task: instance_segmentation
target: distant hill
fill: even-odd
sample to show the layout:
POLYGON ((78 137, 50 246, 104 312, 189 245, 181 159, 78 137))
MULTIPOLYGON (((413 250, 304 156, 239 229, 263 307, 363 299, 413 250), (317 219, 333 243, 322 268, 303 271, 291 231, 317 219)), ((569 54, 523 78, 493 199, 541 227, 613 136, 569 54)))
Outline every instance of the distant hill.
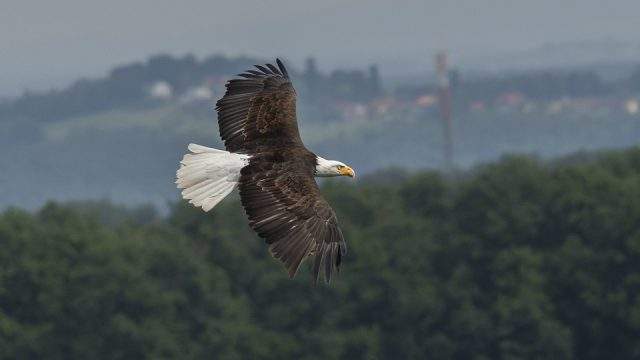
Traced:
MULTIPOLYGON (((34 209, 48 200, 107 199, 128 204, 152 203, 161 206, 179 197, 173 183, 177 165, 189 142, 221 147, 212 104, 222 93, 225 79, 262 60, 242 57, 230 58, 215 56, 200 60, 187 56, 180 58, 160 55, 143 62, 117 67, 106 78, 80 81, 68 88, 42 94, 27 94, 16 100, 0 105, 0 208, 13 205, 34 209), (152 90, 154 85, 159 85, 156 97, 152 90)), ((525 153, 550 158, 581 151, 634 146, 640 143, 640 116, 625 112, 621 105, 634 94, 633 86, 640 88, 640 73, 612 84, 588 73, 546 73, 532 72, 507 77, 485 78, 460 83, 454 90, 454 136, 456 165, 462 168, 498 158, 507 153, 525 153), (571 94, 590 97, 588 101, 569 101, 571 94), (468 109, 480 100, 478 111, 468 109)), ((299 120, 303 138, 310 149, 327 158, 339 159, 353 166, 360 175, 388 168, 420 169, 441 167, 442 163, 442 128, 431 85, 390 88, 381 83, 375 65, 363 70, 339 70, 328 74, 319 72, 311 59, 301 71, 290 66, 298 96, 299 120)))
MULTIPOLYGON (((178 162, 190 142, 221 147, 211 103, 187 106, 175 105, 135 111, 117 110, 50 123, 31 126, 31 131, 23 134, 16 132, 0 134, 0 207, 13 204, 35 209, 47 200, 109 199, 126 204, 152 203, 161 206, 179 197, 173 183, 178 162)), ((455 125, 457 165, 464 167, 499 157, 505 153, 529 153, 547 158, 582 150, 634 146, 640 138, 640 121, 625 117, 564 119, 556 115, 542 120, 533 115, 458 116, 455 125)), ((366 120, 322 124, 304 121, 304 111, 301 121, 302 136, 309 148, 325 157, 339 159, 352 165, 360 175, 384 168, 404 168, 409 169, 436 168, 441 165, 442 130, 437 117, 429 116, 421 120, 413 116, 404 118, 398 115, 372 123, 366 120)))
POLYGON ((198 61, 192 54, 179 58, 168 55, 158 55, 150 58, 145 62, 132 63, 114 68, 107 77, 96 79, 81 79, 65 89, 35 94, 27 93, 14 101, 8 101, 0 105, 0 119, 15 118, 25 118, 40 122, 49 122, 114 109, 150 107, 156 105, 149 97, 148 90, 155 82, 162 81, 167 83, 178 93, 183 93, 189 88, 203 82, 206 78, 226 77, 242 71, 253 64, 263 62, 259 59, 244 57, 230 58, 223 56, 214 56, 198 61))

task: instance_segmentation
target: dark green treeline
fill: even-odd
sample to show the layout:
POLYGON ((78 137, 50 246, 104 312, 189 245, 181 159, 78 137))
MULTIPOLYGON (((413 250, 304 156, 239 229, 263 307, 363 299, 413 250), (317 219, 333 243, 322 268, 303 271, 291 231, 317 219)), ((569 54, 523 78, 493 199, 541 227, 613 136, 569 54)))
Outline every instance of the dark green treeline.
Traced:
POLYGON ((283 268, 268 255, 265 245, 250 231, 238 202, 230 198, 209 215, 180 203, 165 217, 157 216, 151 208, 123 209, 104 203, 49 204, 35 214, 9 209, 0 216, 0 358, 5 359, 263 359, 376 359, 628 359, 640 357, 640 149, 623 152, 607 153, 591 158, 544 164, 526 157, 510 157, 452 179, 431 172, 402 176, 389 172, 356 184, 336 179, 325 183, 322 189, 338 214, 350 248, 341 273, 333 284, 311 287, 306 265, 295 280, 289 280, 283 268))

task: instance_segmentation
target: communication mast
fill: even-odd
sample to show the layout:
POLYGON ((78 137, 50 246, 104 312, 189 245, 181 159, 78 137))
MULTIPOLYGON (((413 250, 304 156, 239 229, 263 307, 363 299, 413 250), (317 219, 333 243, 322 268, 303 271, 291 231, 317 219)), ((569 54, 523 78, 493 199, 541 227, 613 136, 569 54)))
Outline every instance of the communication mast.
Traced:
POLYGON ((448 70, 447 55, 444 51, 437 54, 435 59, 438 83, 438 90, 439 108, 444 130, 444 149, 443 153, 444 157, 444 164, 448 171, 453 169, 454 150, 453 146, 452 123, 452 107, 450 81, 449 82, 448 70))

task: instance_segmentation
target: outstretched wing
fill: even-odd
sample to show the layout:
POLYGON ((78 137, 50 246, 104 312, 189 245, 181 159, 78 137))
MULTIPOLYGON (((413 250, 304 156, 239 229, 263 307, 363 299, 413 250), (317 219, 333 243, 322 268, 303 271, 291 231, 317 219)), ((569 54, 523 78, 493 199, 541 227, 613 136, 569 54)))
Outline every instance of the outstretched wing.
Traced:
POLYGON ((300 158, 285 162, 272 161, 271 155, 262 154, 252 159, 251 163, 242 170, 239 187, 242 203, 248 215, 251 227, 266 241, 273 256, 285 264, 291 278, 295 275, 303 259, 308 256, 314 257, 313 270, 314 282, 318 281, 320 271, 324 273, 326 282, 330 281, 333 271, 338 271, 342 258, 346 253, 346 245, 334 212, 321 195, 312 172, 300 158))
POLYGON ((227 150, 231 152, 239 152, 251 154, 255 150, 264 146, 302 146, 296 118, 296 94, 286 69, 281 61, 277 58, 277 67, 271 64, 264 66, 256 65, 257 70, 250 70, 238 75, 244 79, 233 79, 227 82, 225 95, 217 103, 219 131, 227 150))

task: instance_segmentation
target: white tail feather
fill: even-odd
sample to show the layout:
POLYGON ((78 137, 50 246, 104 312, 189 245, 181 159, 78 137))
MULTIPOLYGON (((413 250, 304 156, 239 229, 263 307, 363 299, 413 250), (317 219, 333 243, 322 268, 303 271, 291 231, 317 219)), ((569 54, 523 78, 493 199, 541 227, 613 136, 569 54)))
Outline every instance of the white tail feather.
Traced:
POLYGON ((190 203, 201 208, 205 211, 209 211, 230 193, 238 184, 241 169, 248 164, 249 156, 206 147, 191 143, 187 148, 192 152, 183 157, 180 167, 176 173, 177 177, 176 183, 178 188, 183 189, 182 197, 190 203))

